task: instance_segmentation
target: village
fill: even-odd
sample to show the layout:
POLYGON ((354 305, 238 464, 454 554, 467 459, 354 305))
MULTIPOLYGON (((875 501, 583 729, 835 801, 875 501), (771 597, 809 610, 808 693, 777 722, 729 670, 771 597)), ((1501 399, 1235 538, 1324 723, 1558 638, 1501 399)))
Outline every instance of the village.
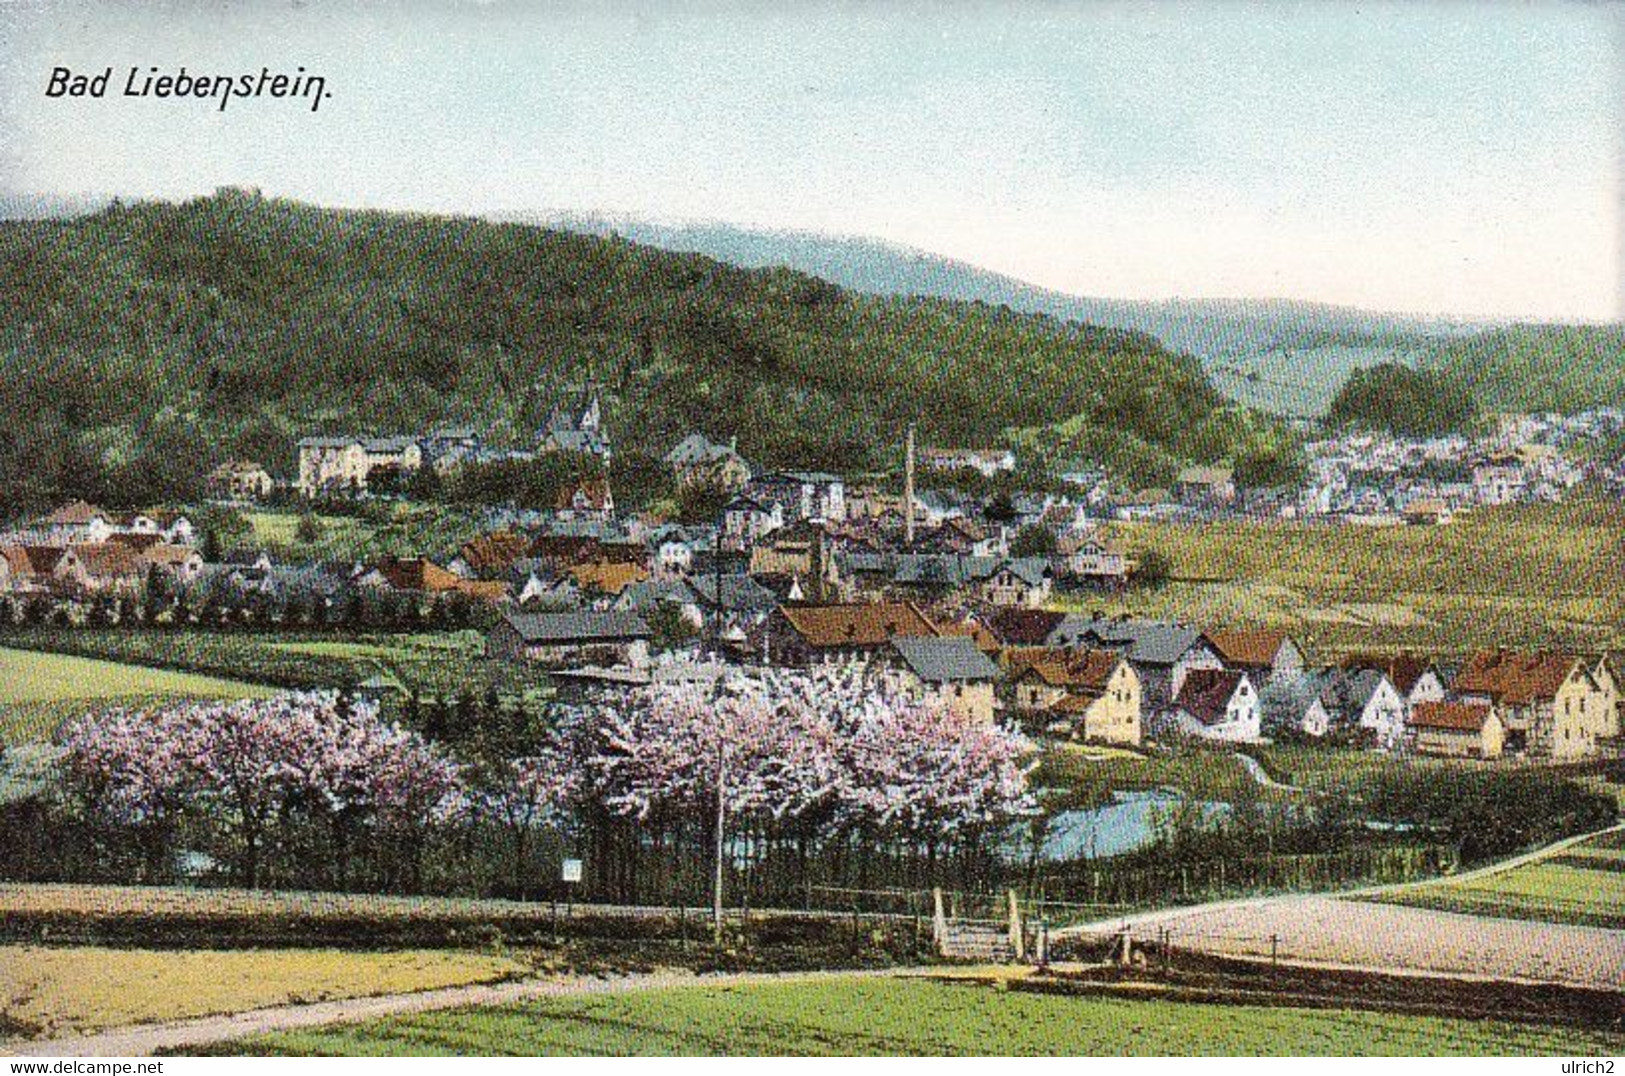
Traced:
MULTIPOLYGON (((280 561, 261 548, 214 548, 185 509, 114 512, 76 501, 0 535, 0 611, 9 625, 127 626, 185 623, 270 630, 396 622, 479 627, 488 658, 536 670, 560 696, 640 684, 712 680, 721 668, 855 668, 876 682, 970 718, 1061 741, 1129 747, 1174 740, 1239 745, 1278 741, 1351 745, 1402 756, 1566 762, 1619 756, 1622 695, 1607 655, 1504 647, 1491 634, 1463 653, 1427 654, 1396 648, 1324 655, 1280 628, 1107 614, 1090 602, 1106 594, 1132 609, 1136 589, 1165 570, 1102 536, 1102 523, 1148 515, 1200 523, 1266 510, 1342 524, 1445 526, 1458 511, 1561 498, 1583 481, 1612 477, 1564 453, 1575 442, 1619 432, 1621 412, 1503 421, 1493 439, 1413 442, 1354 434, 1310 443, 1311 485, 1292 493, 1239 489, 1226 468, 1188 468, 1171 490, 1114 495, 1107 475, 1081 464, 1064 471, 1076 493, 961 493, 954 475, 993 479, 1016 470, 1014 451, 918 447, 907 430, 901 488, 881 478, 753 468, 736 447, 693 432, 672 445, 664 460, 677 490, 710 492, 711 522, 682 522, 619 509, 607 477, 584 477, 560 489, 552 512, 490 506, 479 533, 455 547, 343 562, 280 561)), ((422 436, 314 436, 299 441, 297 473, 285 495, 307 505, 403 496, 426 470, 448 475, 469 464, 571 457, 607 475, 612 454, 599 387, 587 383, 554 408, 532 450, 490 450, 472 427, 438 429, 422 436)), ((281 481, 256 462, 228 461, 208 475, 217 503, 248 506, 274 497, 281 481)))

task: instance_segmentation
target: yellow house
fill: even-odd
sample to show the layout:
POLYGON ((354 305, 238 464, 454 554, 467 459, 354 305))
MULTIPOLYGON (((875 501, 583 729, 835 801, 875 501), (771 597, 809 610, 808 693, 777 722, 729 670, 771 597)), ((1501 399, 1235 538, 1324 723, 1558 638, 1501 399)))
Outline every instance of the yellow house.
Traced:
POLYGON ((1458 758, 1494 759, 1501 756, 1504 746, 1505 730, 1494 706, 1489 704, 1438 701, 1417 703, 1407 721, 1413 736, 1412 747, 1419 754, 1458 758))
POLYGON ((1592 670, 1592 677, 1604 697, 1604 704, 1599 707, 1595 724, 1595 734, 1599 739, 1620 737, 1621 731, 1620 709, 1621 699, 1620 683, 1610 660, 1604 655, 1598 659, 1592 670))
POLYGON ((938 705, 955 715, 990 724, 994 721, 995 699, 994 686, 999 668, 967 636, 894 636, 889 642, 897 660, 890 671, 894 678, 907 693, 923 701, 938 705))
POLYGON ((1453 690, 1466 701, 1494 704, 1505 730, 1505 749, 1560 761, 1589 757, 1596 753, 1598 732, 1608 721, 1617 721, 1617 696, 1596 679, 1594 666, 1576 656, 1551 652, 1522 653, 1496 650, 1476 652, 1457 676, 1453 690))
POLYGON ((402 472, 416 471, 423 465, 422 447, 415 438, 407 436, 369 437, 337 436, 304 438, 299 443, 299 473, 297 487, 304 496, 312 497, 325 493, 353 492, 366 489, 371 471, 387 467, 402 472))
POLYGON ((1074 739, 1132 745, 1141 742, 1142 687, 1138 675, 1118 652, 1103 650, 1071 650, 1044 648, 1017 652, 1010 654, 1015 705, 1019 711, 1050 716, 1050 729, 1063 730, 1074 739))

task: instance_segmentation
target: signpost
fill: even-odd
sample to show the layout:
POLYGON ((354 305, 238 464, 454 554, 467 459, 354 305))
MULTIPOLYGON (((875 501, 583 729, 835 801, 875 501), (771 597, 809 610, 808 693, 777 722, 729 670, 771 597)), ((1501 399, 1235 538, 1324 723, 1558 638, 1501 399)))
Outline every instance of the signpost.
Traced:
POLYGON ((561 880, 567 887, 566 919, 570 919, 572 912, 574 887, 582 882, 583 874, 583 861, 578 858, 566 858, 562 860, 561 873, 561 880))

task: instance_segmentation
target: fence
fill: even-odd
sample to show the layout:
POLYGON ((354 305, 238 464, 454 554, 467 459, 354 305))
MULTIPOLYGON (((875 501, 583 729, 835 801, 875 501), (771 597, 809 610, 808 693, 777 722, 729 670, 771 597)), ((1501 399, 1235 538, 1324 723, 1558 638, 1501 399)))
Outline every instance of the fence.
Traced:
POLYGON ((1337 852, 1191 861, 1157 866, 1123 867, 1106 861, 1037 869, 1033 880, 1032 913, 1056 922, 1076 922, 1109 916, 1116 910, 1179 902, 1194 902, 1275 892, 1319 891, 1348 885, 1408 882, 1442 874, 1456 865, 1455 849, 1445 845, 1404 845, 1363 848, 1337 852))

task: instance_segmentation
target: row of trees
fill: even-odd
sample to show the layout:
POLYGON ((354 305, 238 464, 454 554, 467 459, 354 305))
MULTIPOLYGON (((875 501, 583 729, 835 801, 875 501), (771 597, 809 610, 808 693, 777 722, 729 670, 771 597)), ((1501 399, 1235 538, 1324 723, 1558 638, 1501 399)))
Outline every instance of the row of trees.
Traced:
POLYGON ((1034 809, 1027 785, 1032 747, 1018 735, 866 688, 854 673, 730 675, 715 685, 648 686, 617 698, 553 707, 541 721, 515 723, 447 745, 381 718, 374 703, 319 693, 118 713, 77 721, 64 730, 63 811, 98 839, 95 876, 150 880, 167 878, 180 848, 207 852, 238 884, 413 892, 533 892, 554 874, 556 857, 571 848, 590 863, 587 895, 623 900, 693 900, 704 892, 718 846, 744 900, 797 900, 813 882, 986 883, 1001 868, 991 849, 1012 820, 1034 809))
POLYGON ((487 605, 459 592, 414 594, 378 587, 345 586, 335 591, 296 584, 269 589, 235 583, 228 577, 215 577, 180 585, 160 570, 154 571, 143 588, 83 595, 38 593, 0 595, 0 627, 116 627, 244 629, 291 628, 314 630, 329 628, 386 630, 457 629, 486 624, 490 615, 487 605))

